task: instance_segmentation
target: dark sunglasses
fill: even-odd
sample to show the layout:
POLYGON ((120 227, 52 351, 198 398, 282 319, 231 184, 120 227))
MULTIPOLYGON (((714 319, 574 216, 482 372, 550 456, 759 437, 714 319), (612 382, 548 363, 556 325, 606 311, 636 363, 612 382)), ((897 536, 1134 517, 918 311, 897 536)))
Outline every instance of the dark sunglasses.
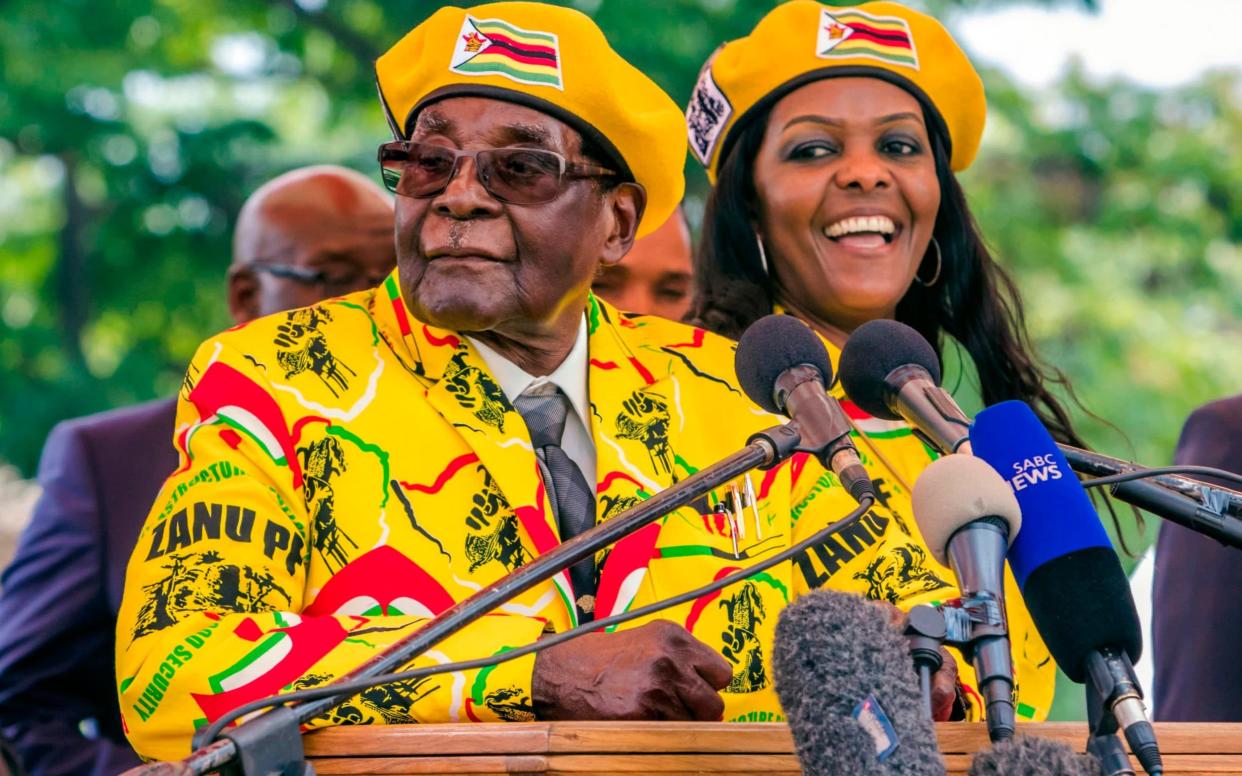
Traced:
POLYGON ((439 145, 406 141, 395 141, 380 145, 378 155, 384 184, 390 191, 406 197, 429 198, 443 192, 456 175, 463 158, 474 158, 477 178, 486 191, 498 200, 511 204, 528 205, 547 202, 557 197, 565 188, 567 180, 617 176, 617 172, 599 166, 569 161, 559 154, 544 150, 516 147, 463 151, 439 145))
POLYGON ((342 296, 352 292, 374 287, 382 284, 387 277, 387 273, 371 273, 358 268, 341 268, 330 273, 325 271, 284 264, 262 261, 256 261, 250 265, 251 269, 277 277, 287 279, 308 287, 318 287, 331 297, 342 296))

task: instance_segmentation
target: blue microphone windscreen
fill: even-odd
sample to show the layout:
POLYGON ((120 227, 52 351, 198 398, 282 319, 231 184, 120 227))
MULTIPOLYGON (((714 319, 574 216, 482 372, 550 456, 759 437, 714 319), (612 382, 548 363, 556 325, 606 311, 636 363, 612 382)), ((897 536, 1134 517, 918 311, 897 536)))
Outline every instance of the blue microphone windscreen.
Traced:
POLYGON ((969 432, 973 454, 987 462, 1009 482, 1022 510, 1022 529, 1013 542, 1008 559, 1016 579, 1024 592, 1029 575, 1049 561, 1077 551, 1095 547, 1113 547, 1088 496, 1050 434, 1029 406, 1019 401, 1007 401, 992 406, 977 414, 969 432))

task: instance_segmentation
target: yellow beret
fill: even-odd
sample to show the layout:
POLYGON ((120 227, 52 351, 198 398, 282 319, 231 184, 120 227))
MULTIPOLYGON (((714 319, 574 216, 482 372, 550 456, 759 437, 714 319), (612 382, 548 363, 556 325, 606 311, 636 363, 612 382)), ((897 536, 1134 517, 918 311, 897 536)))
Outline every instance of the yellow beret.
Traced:
POLYGON ((647 204, 638 232, 640 236, 657 229, 670 215, 684 194, 685 135, 681 109, 659 86, 615 52, 593 20, 576 10, 533 2, 498 2, 469 8, 443 7, 417 26, 376 61, 376 72, 381 101, 396 139, 405 139, 420 108, 446 97, 468 95, 494 98, 533 107, 571 125, 610 154, 626 176, 646 188, 647 204))
POLYGON ((867 2, 847 7, 829 6, 807 0, 791 0, 768 13, 748 36, 723 44, 703 67, 686 113, 691 150, 705 166, 713 183, 722 158, 750 118, 768 108, 787 93, 807 83, 829 77, 870 76, 885 79, 909 91, 925 105, 934 120, 951 145, 950 168, 957 172, 969 166, 977 153, 986 117, 986 103, 981 79, 962 50, 938 21, 895 2, 867 2))

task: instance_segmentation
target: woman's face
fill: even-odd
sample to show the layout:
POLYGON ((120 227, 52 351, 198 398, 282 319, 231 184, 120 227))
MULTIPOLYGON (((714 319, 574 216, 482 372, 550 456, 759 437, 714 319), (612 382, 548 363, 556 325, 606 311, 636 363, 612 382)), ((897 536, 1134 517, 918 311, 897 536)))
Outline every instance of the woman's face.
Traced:
POLYGON ((927 130, 919 102, 905 90, 877 78, 853 77, 819 80, 791 92, 775 104, 754 163, 754 176, 758 199, 758 229, 768 257, 778 300, 795 312, 848 332, 872 318, 891 317, 913 279, 930 242, 941 197, 927 130))

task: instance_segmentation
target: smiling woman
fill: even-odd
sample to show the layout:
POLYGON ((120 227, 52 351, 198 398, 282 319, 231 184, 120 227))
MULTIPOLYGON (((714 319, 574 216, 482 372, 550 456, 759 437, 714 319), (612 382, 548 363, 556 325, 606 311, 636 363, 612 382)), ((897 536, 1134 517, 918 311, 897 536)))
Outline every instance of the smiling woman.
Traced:
POLYGON ((984 404, 1016 398, 1029 402, 1059 441, 1082 445, 1063 403, 1049 390, 1055 384, 1073 395, 1062 372, 1038 360, 1026 334, 1020 297, 1011 279, 988 252, 954 174, 972 163, 982 135, 986 106, 981 80, 962 51, 937 21, 892 2, 871 2, 844 13, 806 0, 795 0, 768 14, 748 37, 722 46, 703 70, 687 113, 692 146, 716 184, 709 200, 695 270, 695 296, 689 320, 734 338, 754 320, 777 309, 799 316, 839 349, 853 329, 873 318, 894 318, 915 328, 940 352, 953 341, 961 345, 976 366, 984 404), (774 63, 761 52, 799 40, 804 50, 774 63))
MULTIPOLYGON (((1047 389, 1050 383, 1069 388, 1062 373, 1038 361, 1028 341, 1018 291, 984 245, 953 172, 968 168, 978 148, 987 111, 982 83, 965 55, 938 21, 893 2, 871 2, 847 9, 794 0, 770 12, 747 37, 722 45, 702 70, 687 113, 691 146, 715 183, 705 214, 703 236, 694 267, 695 292, 690 321, 734 338, 755 320, 774 311, 796 316, 821 334, 835 363, 850 332, 872 319, 895 319, 914 327, 940 352, 952 341, 961 345, 976 366, 985 404, 1016 398, 1030 403, 1057 439, 1081 446, 1063 404, 1047 389)), ((936 454, 916 439, 905 424, 876 419, 846 400, 869 473, 885 492, 884 507, 894 515, 876 546, 828 576, 806 576, 805 585, 850 588, 849 577, 868 581, 867 597, 883 597, 904 609, 927 601, 930 588, 910 583, 915 570, 952 579, 950 572, 922 559, 928 552, 911 517, 910 487, 936 454)), ((1019 716, 1039 720, 1049 711, 1055 670, 1011 580, 1006 584, 1019 716)), ((964 666, 965 690, 959 699, 967 717, 980 713, 964 666)), ((937 589, 935 600, 954 597, 937 589)))

